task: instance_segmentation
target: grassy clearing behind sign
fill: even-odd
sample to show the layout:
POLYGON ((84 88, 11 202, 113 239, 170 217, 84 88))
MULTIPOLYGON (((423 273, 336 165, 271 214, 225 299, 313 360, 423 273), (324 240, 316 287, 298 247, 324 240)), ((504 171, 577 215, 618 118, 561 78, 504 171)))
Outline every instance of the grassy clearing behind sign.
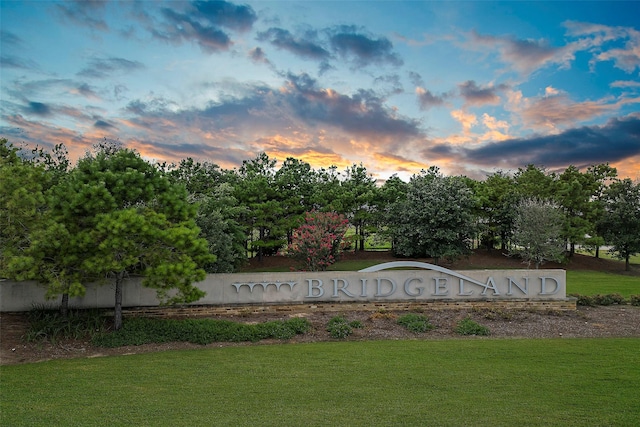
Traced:
POLYGON ((640 339, 584 339, 502 340, 473 339, 469 340, 343 342, 243 347, 182 351, 92 359, 79 359, 0 367, 2 389, 1 412, 3 425, 22 426, 220 425, 305 426, 345 425, 356 426, 389 425, 501 426, 516 425, 640 425, 640 408, 637 404, 637 386, 640 382, 640 339))

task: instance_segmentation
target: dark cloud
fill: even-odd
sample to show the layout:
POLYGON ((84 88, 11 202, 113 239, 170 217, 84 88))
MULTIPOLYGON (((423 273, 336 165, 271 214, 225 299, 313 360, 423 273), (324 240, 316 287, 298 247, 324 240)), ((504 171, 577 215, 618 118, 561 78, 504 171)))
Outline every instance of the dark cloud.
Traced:
POLYGON ((99 78, 103 78, 116 73, 127 73, 144 69, 146 68, 142 62, 129 60, 122 58, 113 57, 109 58, 96 58, 91 60, 87 67, 76 74, 83 77, 99 78))
POLYGON ((316 87, 316 81, 304 73, 303 75, 289 75, 289 86, 291 90, 289 100, 295 114, 306 121, 315 122, 334 126, 354 134, 366 135, 380 137, 394 137, 401 140, 406 137, 414 137, 420 135, 419 125, 417 121, 396 116, 394 112, 384 106, 385 99, 376 96, 373 91, 361 90, 351 96, 340 94, 331 90, 316 87))
POLYGON ((13 33, 8 31, 0 30, 0 52, 3 52, 0 56, 0 68, 7 68, 24 69, 26 70, 38 68, 37 64, 32 60, 11 54, 6 52, 12 49, 21 52, 25 52, 22 39, 13 33))
POLYGON ((94 123, 94 127, 100 129, 108 130, 117 129, 117 127, 111 124, 106 121, 99 119, 94 123))
POLYGON ((102 31, 108 31, 109 28, 106 22, 103 18, 105 7, 109 2, 100 0, 77 0, 75 1, 69 1, 57 4, 56 7, 61 16, 77 25, 83 26, 102 31))
POLYGON ((344 59, 351 60, 356 66, 365 66, 373 64, 388 64, 399 66, 403 64, 402 59, 393 50, 393 44, 385 37, 376 38, 360 31, 354 26, 338 26, 329 30, 330 36, 330 44, 334 52, 344 59))
POLYGON ((223 1, 195 1, 193 4, 194 9, 199 13, 201 17, 213 25, 224 27, 238 31, 246 31, 250 29, 257 18, 256 14, 250 6, 246 5, 237 5, 223 1))
POLYGON ((574 55, 570 46, 558 47, 550 46, 546 40, 517 39, 511 36, 501 36, 499 37, 479 34, 475 31, 471 31, 471 43, 477 48, 484 51, 488 48, 496 48, 504 62, 511 64, 515 69, 523 73, 529 73, 549 63, 564 63, 574 55))
POLYGON ((195 40, 204 52, 211 53, 228 50, 232 44, 231 38, 222 28, 238 31, 246 31, 250 29, 258 17, 250 6, 235 5, 224 1, 207 2, 197 1, 189 4, 182 14, 170 8, 163 8, 161 12, 165 21, 156 26, 149 27, 153 36, 166 42, 178 44, 195 40))
POLYGON ((52 110, 50 106, 44 103, 30 101, 27 106, 23 107, 23 111, 27 114, 38 115, 36 116, 46 117, 51 116, 52 110))
POLYGON ((250 59, 255 62, 260 63, 269 63, 269 61, 266 56, 266 55, 260 46, 250 50, 249 55, 250 59))
POLYGON ((632 117, 610 119, 604 126, 588 126, 567 130, 559 134, 526 138, 513 139, 492 143, 479 148, 466 148, 455 146, 439 145, 429 150, 429 154, 447 157, 459 157, 465 160, 476 162, 483 165, 513 168, 531 164, 553 167, 565 166, 571 164, 580 166, 610 162, 617 162, 633 156, 640 155, 640 118, 632 117))
POLYGON ((138 127, 169 135, 176 133, 183 134, 186 129, 213 134, 227 143, 231 140, 236 144, 245 144, 254 139, 257 134, 267 135, 284 132, 283 129, 308 129, 330 127, 341 130, 355 138, 365 138, 372 141, 388 140, 398 144, 421 135, 418 121, 399 116, 396 111, 385 106, 385 100, 371 91, 361 90, 351 95, 340 94, 334 90, 318 87, 316 80, 306 74, 297 75, 289 74, 284 88, 276 90, 263 85, 250 85, 242 90, 236 90, 241 96, 222 96, 219 100, 199 109, 178 110, 174 108, 167 108, 168 101, 161 99, 150 101, 135 100, 129 103, 126 110, 132 116, 129 121, 138 127))
POLYGON ((125 107, 125 111, 133 114, 142 116, 151 115, 156 115, 159 113, 163 113, 171 109, 171 107, 175 107, 178 105, 176 103, 170 100, 164 98, 158 97, 145 102, 140 100, 136 100, 132 101, 125 107))
POLYGON ((258 33, 257 38, 261 41, 268 41, 273 45, 280 49, 286 50, 300 57, 318 60, 320 61, 329 59, 330 53, 320 45, 317 39, 317 34, 314 32, 307 32, 304 37, 294 37, 288 30, 272 27, 266 31, 258 33))
POLYGON ((424 82, 421 75, 418 73, 413 71, 409 71, 408 74, 410 80, 413 86, 424 86, 424 82))
POLYGON ((100 98, 100 97, 94 90, 91 86, 85 83, 84 83, 77 85, 77 93, 88 98, 100 98))
POLYGON ((36 63, 31 60, 25 59, 12 55, 0 55, 0 68, 11 68, 29 70, 37 69, 38 67, 36 63))
POLYGON ((355 67, 362 67, 370 65, 381 65, 390 64, 398 67, 404 63, 393 49, 393 45, 386 37, 376 37, 365 33, 354 26, 338 26, 319 31, 308 30, 295 35, 283 28, 273 27, 257 34, 257 39, 261 41, 267 41, 279 49, 286 50, 300 57, 322 61, 321 70, 323 72, 331 68, 328 61, 337 57, 349 63, 355 67))
POLYGON ((479 87, 474 80, 470 80, 458 85, 461 95, 467 104, 475 105, 494 104, 498 104, 500 101, 500 97, 498 96, 498 92, 507 88, 507 86, 502 84, 497 86, 483 87, 479 87))
POLYGON ((420 107, 423 110, 427 110, 433 107, 444 105, 445 100, 448 96, 447 94, 439 95, 435 95, 430 91, 419 86, 416 90, 420 107))

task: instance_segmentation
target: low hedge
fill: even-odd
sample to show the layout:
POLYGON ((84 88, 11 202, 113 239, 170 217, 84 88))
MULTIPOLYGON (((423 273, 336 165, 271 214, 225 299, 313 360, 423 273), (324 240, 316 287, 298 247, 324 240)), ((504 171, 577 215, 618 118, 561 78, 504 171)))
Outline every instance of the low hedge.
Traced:
POLYGON ((611 294, 581 295, 582 294, 569 294, 569 296, 577 298, 577 305, 582 306, 602 306, 619 305, 628 304, 636 306, 640 306, 640 295, 631 295, 628 301, 619 293, 613 293, 611 294))
POLYGON ((307 319, 299 318, 271 321, 258 324, 247 324, 224 320, 206 319, 155 319, 139 317, 127 319, 123 322, 123 326, 120 330, 109 333, 103 333, 93 337, 92 342, 95 346, 108 347, 116 347, 130 345, 140 345, 148 343, 187 342, 204 345, 215 342, 238 342, 249 341, 253 342, 271 338, 285 340, 293 338, 296 334, 303 334, 311 328, 311 324, 307 319))

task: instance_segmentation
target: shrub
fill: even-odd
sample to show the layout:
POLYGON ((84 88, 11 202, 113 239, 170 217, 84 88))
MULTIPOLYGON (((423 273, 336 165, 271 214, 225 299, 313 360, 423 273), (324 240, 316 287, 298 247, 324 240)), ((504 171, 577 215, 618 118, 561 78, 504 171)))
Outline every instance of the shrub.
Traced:
POLYGON ((347 337, 353 333, 353 328, 347 321, 343 316, 335 316, 329 320, 327 326, 327 330, 332 338, 336 338, 341 339, 347 337))
POLYGON ((426 332, 435 328, 428 320, 428 318, 423 315, 412 313, 401 316, 398 318, 397 323, 403 326, 410 331, 416 333, 421 333, 426 332))
POLYGON ((79 339, 85 337, 90 337, 98 333, 106 331, 106 320, 101 311, 96 309, 83 310, 77 309, 69 309, 67 317, 63 317, 57 308, 42 305, 44 306, 36 306, 28 312, 29 327, 24 337, 26 341, 30 342, 43 340, 47 340, 53 343, 61 339, 79 339))
POLYGON ((330 212, 319 212, 313 211, 306 213, 305 222, 293 232, 292 242, 288 250, 288 255, 298 261, 300 265, 304 270, 311 271, 323 271, 337 260, 341 250, 340 246, 348 225, 348 221, 343 215, 330 212))
POLYGON ((139 345, 147 343, 182 342, 188 342, 205 345, 214 342, 233 342, 256 341, 272 338, 285 340, 306 332, 310 329, 311 325, 307 319, 301 318, 271 321, 258 324, 245 324, 226 320, 206 319, 187 319, 181 320, 169 319, 132 318, 126 320, 120 330, 110 333, 105 333, 95 336, 92 341, 95 345, 105 347, 117 347, 127 345, 139 345))
POLYGON ((456 333, 463 335, 471 335, 484 336, 489 335, 489 329, 486 327, 479 324, 474 321, 469 317, 467 317, 459 322, 458 323, 456 329, 456 333))
POLYGON ((569 296, 574 297, 577 299, 576 304, 579 306, 590 306, 592 307, 597 305, 595 300, 592 296, 577 294, 569 294, 569 296))
POLYGON ((591 296, 575 294, 568 295, 577 298, 577 305, 582 306, 590 306, 592 307, 600 305, 603 306, 607 306, 615 304, 626 304, 625 298, 621 294, 617 293, 613 293, 611 294, 599 294, 591 296))
POLYGON ((640 306, 640 295, 631 295, 629 301, 631 305, 636 306, 640 306))

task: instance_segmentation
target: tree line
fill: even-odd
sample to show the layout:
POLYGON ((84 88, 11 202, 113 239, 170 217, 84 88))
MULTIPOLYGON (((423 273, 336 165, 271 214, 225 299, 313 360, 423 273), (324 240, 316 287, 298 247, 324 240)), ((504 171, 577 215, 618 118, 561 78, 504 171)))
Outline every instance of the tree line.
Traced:
POLYGON ((121 301, 122 281, 128 276, 140 273, 167 303, 190 302, 201 298, 193 282, 203 279, 206 272, 235 272, 251 255, 260 259, 286 249, 309 212, 329 212, 345 216, 352 230, 351 250, 364 250, 366 238, 372 237, 389 243, 397 256, 441 259, 465 255, 474 245, 488 249, 498 248, 514 253, 535 264, 573 254, 578 244, 596 250, 605 245, 628 264, 630 256, 640 252, 640 184, 628 179, 618 179, 616 170, 607 164, 593 165, 582 171, 571 165, 560 174, 532 164, 513 173, 496 172, 479 181, 462 176, 445 176, 435 166, 414 175, 407 183, 395 175, 379 186, 363 164, 355 164, 341 171, 336 167, 314 169, 306 162, 289 157, 280 164, 263 152, 235 169, 223 169, 214 163, 187 158, 176 164, 147 162, 136 152, 105 140, 73 165, 64 146, 59 145, 49 152, 38 148, 18 149, 5 140, 0 140, 0 276, 19 280, 34 279, 46 284, 48 296, 82 296, 85 282, 109 278, 116 284, 116 314, 121 301))

